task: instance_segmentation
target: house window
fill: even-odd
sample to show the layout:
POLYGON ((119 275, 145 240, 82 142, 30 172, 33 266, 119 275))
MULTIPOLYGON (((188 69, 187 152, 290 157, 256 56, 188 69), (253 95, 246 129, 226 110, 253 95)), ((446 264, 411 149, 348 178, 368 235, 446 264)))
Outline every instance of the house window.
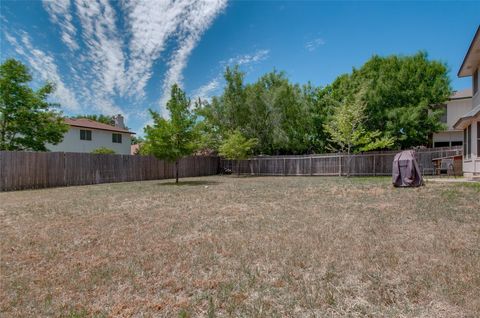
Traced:
POLYGON ((473 77, 473 95, 474 95, 478 92, 479 88, 479 74, 478 69, 474 72, 473 77))
POLYGON ((80 140, 84 140, 91 141, 92 139, 92 131, 90 130, 80 130, 80 140))
POLYGON ((442 105, 441 108, 443 111, 443 113, 440 119, 441 122, 446 124, 447 122, 447 105, 442 105))
POLYGON ((448 141, 446 142, 435 142, 434 144, 434 148, 443 147, 449 147, 450 145, 448 141))
POLYGON ((471 156, 471 125, 469 125, 464 131, 464 155, 466 159, 469 159, 471 156))
POLYGON ((461 141, 452 141, 451 144, 452 148, 454 146, 462 146, 463 144, 463 142, 461 141))
POLYGON ((112 136, 112 142, 115 143, 122 143, 122 135, 117 133, 113 133, 112 136))

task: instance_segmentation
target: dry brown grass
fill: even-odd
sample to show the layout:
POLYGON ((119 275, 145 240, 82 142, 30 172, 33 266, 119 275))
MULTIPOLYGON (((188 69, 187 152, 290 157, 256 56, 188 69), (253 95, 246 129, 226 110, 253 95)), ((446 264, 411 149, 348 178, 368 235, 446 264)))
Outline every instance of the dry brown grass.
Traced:
POLYGON ((1 267, 0 315, 4 316, 123 317, 193 317, 197 316, 292 317, 356 316, 392 317, 478 317, 480 313, 480 191, 479 185, 431 184, 419 189, 393 189, 386 178, 259 177, 255 178, 205 177, 190 179, 182 186, 175 186, 166 181, 124 183, 4 193, 0 193, 1 267))

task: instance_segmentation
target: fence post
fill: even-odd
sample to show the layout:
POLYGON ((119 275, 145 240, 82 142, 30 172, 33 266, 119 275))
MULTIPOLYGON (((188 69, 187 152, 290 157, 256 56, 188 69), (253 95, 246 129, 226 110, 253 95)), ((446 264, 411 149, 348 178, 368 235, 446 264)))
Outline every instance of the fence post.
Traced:
POLYGON ((339 176, 343 175, 342 174, 342 158, 343 158, 340 154, 339 157, 339 176))
POLYGON ((310 154, 309 161, 310 171, 310 175, 312 175, 313 174, 312 169, 312 158, 310 154))
POLYGON ((376 156, 374 153, 373 158, 373 175, 376 176, 376 156))
POLYGON ((283 161, 283 174, 286 175, 287 175, 286 166, 286 159, 284 156, 283 161))
POLYGON ((63 161, 63 171, 62 169, 63 177, 63 186, 67 186, 68 184, 67 185, 66 168, 66 154, 67 153, 63 152, 63 157, 62 155, 63 161))

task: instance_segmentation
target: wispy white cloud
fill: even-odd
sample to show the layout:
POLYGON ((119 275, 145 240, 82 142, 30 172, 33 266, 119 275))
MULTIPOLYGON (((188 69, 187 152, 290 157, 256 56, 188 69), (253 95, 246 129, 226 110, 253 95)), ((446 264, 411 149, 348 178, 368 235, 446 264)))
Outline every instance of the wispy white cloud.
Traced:
POLYGON ((260 49, 251 54, 238 55, 227 60, 219 63, 221 69, 215 77, 205 84, 193 91, 192 95, 194 99, 200 98, 206 100, 210 100, 213 95, 219 92, 224 82, 223 77, 223 72, 227 66, 232 66, 236 65, 245 67, 247 66, 251 66, 264 60, 268 59, 270 51, 267 49, 260 49))
POLYGON ((325 41, 321 38, 317 38, 310 41, 309 41, 305 44, 305 48, 310 52, 311 52, 315 51, 318 47, 324 45, 325 43, 325 41))
POLYGON ((94 81, 88 83, 92 88, 93 91, 106 98, 110 97, 116 93, 120 96, 124 96, 126 91, 127 85, 125 70, 125 57, 123 49, 123 41, 119 34, 116 24, 116 15, 114 10, 107 0, 75 0, 76 10, 83 30, 82 37, 88 48, 88 53, 82 56, 89 68, 85 69, 89 74, 94 75, 94 81))
POLYGON ((6 32, 5 33, 6 39, 12 46, 19 55, 24 57, 35 72, 39 75, 42 80, 52 82, 56 85, 56 91, 52 94, 54 98, 58 100, 62 106, 71 111, 78 111, 80 107, 75 95, 71 89, 64 83, 61 77, 57 66, 52 56, 38 49, 33 46, 29 37, 26 32, 22 32, 20 37, 21 43, 14 37, 6 32))
POLYGON ((79 49, 79 46, 75 39, 76 35, 76 29, 73 24, 73 17, 71 13, 71 4, 70 0, 51 0, 47 1, 43 1, 43 5, 53 23, 57 24, 60 28, 62 41, 73 51, 79 49))
POLYGON ((194 100, 195 99, 210 100, 213 95, 221 88, 221 84, 222 78, 220 73, 219 75, 214 78, 207 83, 203 85, 197 89, 193 91, 192 95, 194 100))
POLYGON ((166 71, 158 90, 161 94, 156 101, 155 107, 163 108, 173 82, 182 85, 184 72, 191 54, 205 32, 226 6, 226 0, 144 0, 140 1, 124 0, 114 3, 108 0, 43 0, 43 6, 51 21, 58 29, 61 35, 61 40, 68 49, 68 54, 53 56, 33 45, 28 35, 15 31, 9 38, 16 50, 41 77, 57 82, 57 95, 63 99, 62 105, 77 112, 83 104, 83 111, 110 114, 121 112, 127 116, 131 114, 138 114, 145 108, 146 88, 153 75, 159 71, 154 68, 160 62, 165 63, 166 71), (65 75, 65 69, 69 77, 69 82, 75 89, 75 93, 63 82, 59 74, 65 75), (128 107, 117 105, 119 101, 128 107), (58 65, 63 65, 60 73, 58 65))
POLYGON ((243 65, 260 62, 268 58, 270 51, 266 49, 260 49, 262 50, 257 50, 255 53, 251 54, 240 55, 229 59, 227 63, 228 64, 232 65, 236 64, 240 66, 243 65))
POLYGON ((127 74, 128 78, 130 95, 144 96, 144 90, 153 73, 152 67, 155 61, 159 59, 167 44, 168 39, 174 35, 182 21, 182 17, 190 2, 183 0, 174 2, 168 1, 153 1, 149 0, 141 1, 132 1, 126 0, 122 3, 122 7, 128 17, 127 22, 128 27, 131 38, 129 45, 130 57, 127 74))
POLYGON ((206 0, 204 1, 192 1, 187 7, 181 23, 178 28, 179 42, 177 49, 168 63, 169 68, 166 74, 163 84, 163 94, 159 102, 161 109, 164 109, 170 93, 170 87, 177 82, 181 87, 183 80, 183 71, 187 64, 189 56, 197 44, 202 35, 208 28, 216 16, 226 7, 226 0, 206 0))

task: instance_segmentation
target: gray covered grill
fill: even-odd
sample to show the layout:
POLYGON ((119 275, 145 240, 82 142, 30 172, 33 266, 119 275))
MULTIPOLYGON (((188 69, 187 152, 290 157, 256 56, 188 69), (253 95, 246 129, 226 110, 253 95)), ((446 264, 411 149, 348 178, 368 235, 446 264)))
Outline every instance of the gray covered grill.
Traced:
POLYGON ((395 155, 393 162, 392 173, 392 182, 395 187, 417 187, 423 185, 423 179, 418 165, 415 156, 415 152, 412 150, 407 150, 399 153, 395 155))

